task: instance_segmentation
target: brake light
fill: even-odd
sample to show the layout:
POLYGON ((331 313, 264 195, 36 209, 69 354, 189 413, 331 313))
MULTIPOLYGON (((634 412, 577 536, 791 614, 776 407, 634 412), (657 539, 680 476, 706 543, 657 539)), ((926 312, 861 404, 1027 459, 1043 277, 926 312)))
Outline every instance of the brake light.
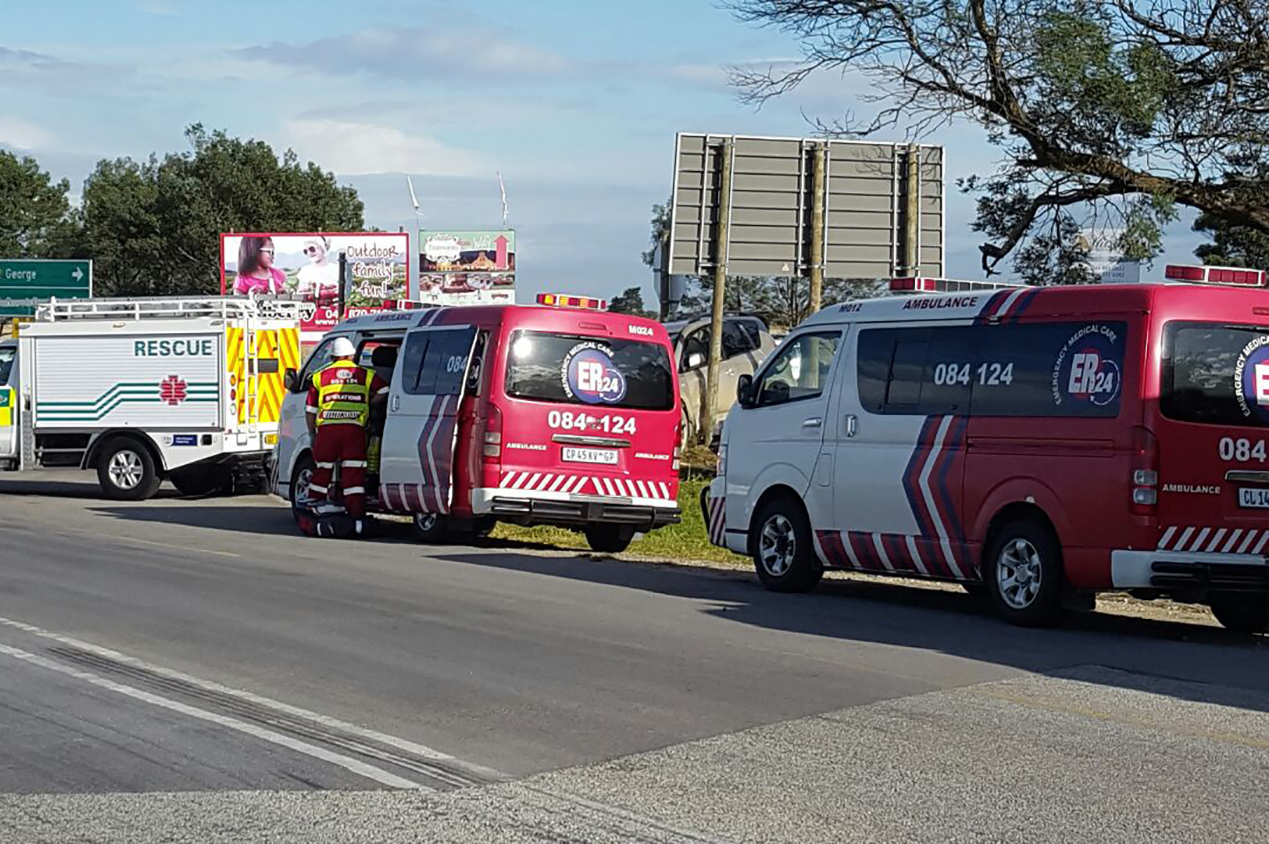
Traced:
POLYGON ((1146 427, 1135 427, 1131 471, 1131 506, 1134 513, 1149 515, 1154 513, 1157 506, 1158 498, 1159 443, 1154 434, 1146 427))
POLYGON ((676 429, 673 456, 672 469, 677 473, 680 468, 680 460, 682 447, 684 436, 684 428, 681 423, 676 429))
POLYGON ((501 458, 502 446, 502 415, 500 410, 496 405, 490 404, 482 450, 483 460, 488 463, 499 462, 501 458))

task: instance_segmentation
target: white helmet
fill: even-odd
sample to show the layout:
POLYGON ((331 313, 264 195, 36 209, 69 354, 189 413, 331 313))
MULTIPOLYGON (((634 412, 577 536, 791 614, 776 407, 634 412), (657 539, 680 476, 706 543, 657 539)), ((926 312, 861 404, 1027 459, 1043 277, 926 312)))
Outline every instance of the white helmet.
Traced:
POLYGON ((331 353, 331 358, 351 358, 355 356, 356 350, 351 341, 347 338, 342 336, 335 339, 332 346, 331 353))

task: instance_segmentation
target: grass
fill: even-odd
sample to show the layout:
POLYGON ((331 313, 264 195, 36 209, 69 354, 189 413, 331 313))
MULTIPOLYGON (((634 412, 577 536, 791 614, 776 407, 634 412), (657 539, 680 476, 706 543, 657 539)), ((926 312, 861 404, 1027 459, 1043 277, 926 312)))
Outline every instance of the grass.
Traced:
MULTIPOLYGON (((702 560, 745 567, 750 564, 746 558, 709 543, 699 503, 700 492, 710 481, 697 477, 681 480, 678 499, 681 512, 681 523, 654 530, 635 540, 626 553, 632 556, 678 560, 702 560)), ((526 527, 503 523, 495 528, 492 537, 504 540, 548 545, 572 549, 587 549, 588 545, 583 534, 566 528, 546 526, 526 527)))

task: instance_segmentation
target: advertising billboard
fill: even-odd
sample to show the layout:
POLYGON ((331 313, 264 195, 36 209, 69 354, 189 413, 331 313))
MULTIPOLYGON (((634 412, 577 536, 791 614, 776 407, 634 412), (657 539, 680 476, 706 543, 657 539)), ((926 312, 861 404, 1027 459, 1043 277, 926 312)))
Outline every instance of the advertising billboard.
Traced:
POLYGON ((323 333, 339 322, 339 257, 344 255, 349 285, 346 316, 356 316, 385 309, 385 302, 415 298, 410 279, 410 261, 409 233, 236 233, 221 235, 221 273, 222 295, 274 294, 314 302, 316 309, 313 319, 305 322, 301 329, 307 334, 323 333))
POLYGON ((515 231, 509 229, 488 231, 419 231, 419 253, 418 299, 424 303, 454 305, 493 303, 510 304, 515 302, 515 231))

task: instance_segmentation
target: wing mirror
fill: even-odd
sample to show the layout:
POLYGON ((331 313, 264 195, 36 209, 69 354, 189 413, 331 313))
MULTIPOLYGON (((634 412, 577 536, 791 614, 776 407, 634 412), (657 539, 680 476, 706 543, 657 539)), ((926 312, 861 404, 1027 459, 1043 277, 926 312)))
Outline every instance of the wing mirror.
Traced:
POLYGON ((737 402, 743 408, 748 408, 753 406, 754 402, 753 390, 754 390, 752 374, 743 374, 739 376, 737 387, 737 402))
POLYGON ((686 363, 688 371, 689 370, 697 369, 705 364, 705 355, 698 353, 693 353, 688 356, 686 363))
POLYGON ((298 372, 295 369, 289 368, 284 372, 284 385, 289 392, 295 394, 303 392, 303 385, 300 380, 298 372))

